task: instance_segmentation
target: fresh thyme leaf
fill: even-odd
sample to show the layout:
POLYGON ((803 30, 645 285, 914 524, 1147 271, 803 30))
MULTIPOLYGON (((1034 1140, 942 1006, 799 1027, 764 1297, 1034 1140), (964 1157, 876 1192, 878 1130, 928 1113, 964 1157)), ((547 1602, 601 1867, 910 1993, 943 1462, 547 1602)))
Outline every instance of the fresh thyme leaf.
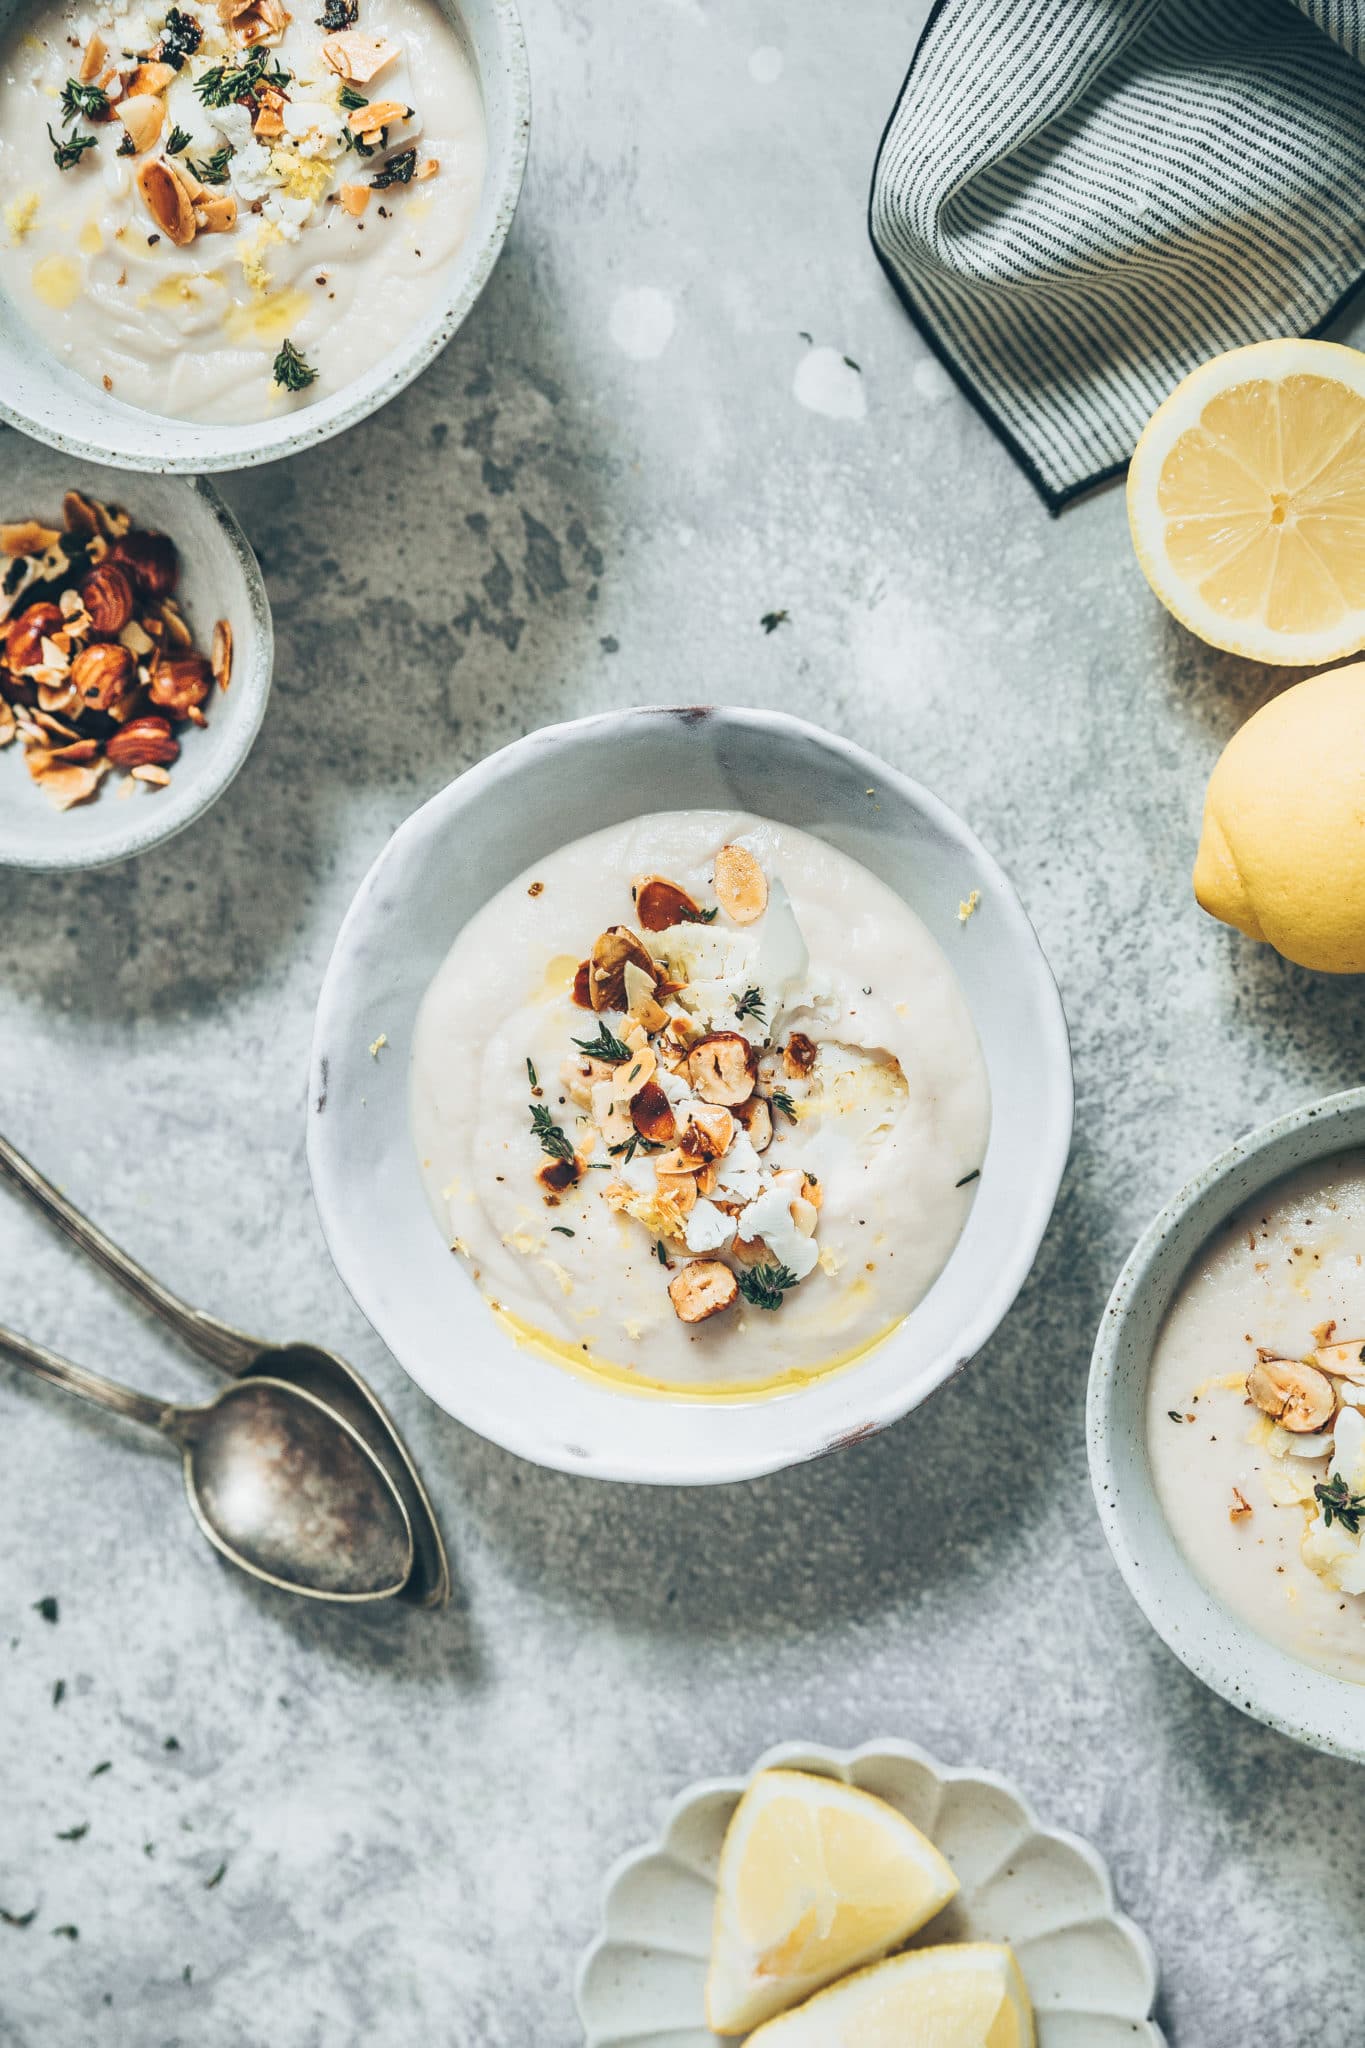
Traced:
POLYGON ((859 363, 847 355, 843 355, 844 364, 859 374, 861 374, 861 367, 859 363))
POLYGON ((1174 1410, 1167 1411, 1169 1419, 1178 1424, 1183 1424, 1184 1420, 1184 1416, 1181 1412, 1174 1410))
POLYGON ((165 154, 170 155, 175 155, 184 151, 189 145, 192 139, 189 133, 177 125, 173 125, 171 133, 165 145, 165 154))
POLYGON ((734 1013, 737 1021, 743 1021, 747 1015, 761 1026, 766 1028, 766 1004, 761 990, 757 987, 747 988, 741 1001, 735 1008, 734 1013))
POLYGON ((65 170, 78 164, 86 151, 97 147, 97 138, 93 136, 73 136, 70 140, 57 137, 49 122, 47 130, 53 149, 53 160, 59 170, 65 170))
POLYGON ((535 1068, 532 1060, 528 1057, 526 1062, 529 1084, 534 1091, 539 1085, 535 1068))
POLYGON ((667 1249, 662 1239, 656 1240, 655 1249, 658 1260, 661 1265, 667 1267, 669 1263, 667 1249))
POLYGON ((187 158, 188 168, 205 186, 218 186, 228 182, 229 175, 228 164, 235 152, 234 146, 226 142, 205 159, 198 162, 187 158))
POLYGON ((341 108, 347 111, 356 111, 370 104, 369 99, 360 93, 349 83, 343 83, 339 90, 338 101, 341 108))
POLYGON ((382 190, 398 184, 410 184, 416 169, 417 152, 415 146, 396 154, 387 161, 377 176, 371 180, 371 189, 382 190))
POLYGON ((173 6, 166 15, 159 47, 160 59, 177 71, 182 70, 185 57, 197 53, 202 41, 202 28, 198 21, 173 6))
POLYGON ((131 133, 125 133, 117 148, 116 154, 120 156, 133 156, 137 153, 136 146, 131 133))
POLYGON ((574 1230, 567 1226, 557 1225, 550 1227, 552 1232, 564 1235, 571 1238, 575 1236, 574 1230))
POLYGON ((782 624, 789 621, 789 612, 785 609, 777 609, 769 611, 762 615, 760 622, 765 635, 770 635, 782 624))
POLYGON ((66 1681, 60 1678, 54 1682, 52 1694, 52 1705, 55 1707, 60 1705, 65 1696, 66 1690, 66 1681))
POLYGON ((53 1596, 44 1596, 33 1604, 33 1611, 39 1613, 43 1620, 51 1624, 57 1624, 59 1613, 59 1607, 57 1598, 53 1596))
POLYGON ((86 1822, 75 1826, 67 1830, 59 1832, 55 1838, 61 1841, 68 1841, 73 1842, 81 1840, 89 1832, 90 1824, 86 1822))
POLYGON ((787 1090, 773 1090, 768 1099, 772 1109, 786 1115, 791 1121, 796 1122, 796 1113, 794 1101, 791 1095, 787 1090))
POLYGON ((71 124, 82 116, 93 121, 103 120, 109 113, 109 101, 107 93, 96 84, 84 84, 70 77, 60 96, 60 106, 64 123, 71 124))
POLYGON ((607 1147, 611 1157, 619 1157, 624 1165, 633 1159, 637 1150, 647 1153, 656 1153, 666 1148, 660 1144, 646 1139, 639 1132, 634 1132, 629 1140, 619 1145, 607 1147))
POLYGON ((60 1936, 72 1941, 79 1940, 79 1928, 73 1923, 64 1923, 53 1928, 52 1932, 55 1937, 60 1936))
POLYGON ((0 1907, 0 1922, 6 1925, 17 1928, 25 1928, 32 1924, 36 1916, 36 1907, 23 1914, 14 1914, 0 1907))
POLYGON ((108 1772, 112 1767, 112 1760, 104 1760, 99 1763, 93 1768, 89 1774, 92 1779, 108 1772))
POLYGON ((331 32, 338 32, 357 23, 359 12, 358 0, 324 0, 324 14, 316 19, 316 24, 331 32))
POLYGON ((1335 1520, 1350 1534, 1357 1535, 1361 1534, 1361 1522, 1365 1515, 1365 1493, 1352 1495, 1343 1474, 1337 1473, 1328 1482, 1315 1484, 1314 1494, 1322 1509, 1324 1524, 1329 1529, 1335 1520))
POLYGON ((287 338, 278 352, 273 365, 273 380, 276 385, 290 392, 298 392, 308 387, 317 377, 318 371, 308 364, 305 359, 287 338))
POLYGON ((604 1021, 599 1027, 597 1038, 590 1040, 573 1040, 574 1044, 585 1054, 611 1064, 623 1063, 633 1057, 631 1049, 612 1034, 604 1021))
POLYGON ((175 1751, 179 1751, 181 1746, 178 1740, 173 1734, 164 1739, 163 1748, 167 1752, 175 1751))
POLYGON ((269 69, 268 52, 258 48, 250 53, 241 65, 214 65, 195 82, 194 88, 206 108, 222 108, 253 93, 263 83, 283 89, 291 82, 291 73, 278 63, 269 69))
POLYGON ((211 1877, 205 1882, 204 1889, 214 1889, 220 1884, 226 1873, 227 1866, 226 1862, 222 1862, 211 1877))
POLYGON ((980 1169, 975 1169, 965 1175, 955 1183, 955 1188, 960 1189, 980 1178, 980 1169))
POLYGON ((575 1158, 574 1149, 561 1127, 554 1122, 551 1111, 547 1105, 532 1103, 530 1109, 532 1134, 536 1137, 545 1153, 551 1157, 566 1162, 572 1162, 575 1158))
POLYGON ((796 1276, 784 1265, 773 1263, 764 1264, 740 1269, 736 1276, 739 1291, 750 1304, 765 1310, 776 1311, 781 1305, 784 1292, 799 1284, 796 1276))
POLYGON ((679 922, 693 922, 707 924, 713 923, 718 916, 719 906, 714 906, 709 909, 683 909, 679 914, 679 922))

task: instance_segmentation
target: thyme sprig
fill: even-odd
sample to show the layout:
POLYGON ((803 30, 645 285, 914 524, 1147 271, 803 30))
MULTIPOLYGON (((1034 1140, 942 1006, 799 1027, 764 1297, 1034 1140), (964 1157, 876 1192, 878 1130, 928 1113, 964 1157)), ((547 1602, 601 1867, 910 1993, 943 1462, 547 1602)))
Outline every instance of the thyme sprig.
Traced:
POLYGON ((618 1145, 608 1147, 609 1154, 613 1157, 619 1157, 623 1164, 628 1163, 635 1155, 638 1150, 645 1153, 656 1153, 666 1149, 663 1145, 645 1138, 638 1132, 634 1132, 630 1139, 618 1145))
POLYGON ((80 163, 85 152, 97 146, 97 138, 93 136, 58 137, 49 122, 47 131, 53 150, 53 160, 59 170, 64 171, 80 163))
POLYGON ((360 93, 349 83, 342 83, 338 95, 338 102, 341 108, 347 111, 356 111, 370 104, 369 99, 360 93))
POLYGON ((415 146, 391 156, 381 170, 370 182, 372 190, 383 190, 398 184, 410 184, 415 172, 417 155, 415 146))
POLYGON ((201 183, 207 186, 215 186, 227 184, 229 176, 228 164, 235 153, 234 146, 226 142, 204 160, 196 161, 187 158, 188 168, 201 183))
POLYGON ((316 368, 312 367, 290 341, 286 339, 278 352, 273 365, 273 380, 276 385, 289 392, 298 392, 310 386, 319 374, 316 368))
POLYGON ((1352 1495, 1343 1474, 1338 1473, 1325 1483, 1317 1483, 1314 1488, 1314 1494, 1322 1510, 1324 1526, 1329 1529, 1335 1520, 1351 1535, 1361 1534, 1361 1522, 1365 1515, 1365 1493, 1352 1495))
POLYGON ((264 49, 258 49, 251 52, 241 65, 218 64, 205 71, 195 83, 194 89, 206 108, 221 108, 254 93, 264 83, 282 90, 290 84, 292 74, 278 63, 269 69, 269 55, 264 49))
POLYGON ((189 133, 177 125, 173 125, 170 135, 164 146, 166 155, 176 155, 187 149, 192 139, 189 133))
POLYGON ((741 1022, 748 1017, 765 1029, 767 1023, 765 999, 761 990, 757 987, 748 987, 734 1012, 737 1021, 741 1022))
POLYGON ((532 1132, 547 1155, 565 1162, 573 1162, 575 1158, 574 1148, 561 1127, 555 1123, 548 1105, 533 1103, 529 1106, 532 1132))
POLYGON ((789 1091, 782 1089, 774 1089, 768 1098, 772 1110, 779 1112, 793 1122, 797 1121, 794 1101, 789 1091))
POLYGON ((60 106, 64 123, 71 124, 82 116, 94 122, 107 118, 110 105, 107 93, 96 84, 86 84, 70 77, 60 96, 60 106))
POLYGON ((619 1064, 633 1058, 632 1050, 612 1033, 604 1020, 600 1025, 597 1037, 591 1040, 573 1040, 574 1044, 586 1055, 611 1064, 619 1064))
POLYGON ((785 1291, 798 1285, 798 1277, 783 1264, 765 1263, 747 1268, 741 1268, 736 1275, 739 1291, 751 1305, 769 1311, 780 1309, 785 1291))

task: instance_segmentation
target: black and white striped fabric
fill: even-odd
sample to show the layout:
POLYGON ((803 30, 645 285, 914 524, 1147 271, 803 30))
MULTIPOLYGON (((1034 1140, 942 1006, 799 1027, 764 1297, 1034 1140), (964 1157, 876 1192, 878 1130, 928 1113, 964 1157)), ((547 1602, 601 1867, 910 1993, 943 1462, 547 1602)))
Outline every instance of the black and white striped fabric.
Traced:
POLYGON ((1265 336, 1314 333, 1328 321, 1365 270, 1365 0, 937 0, 881 143, 868 222, 878 256, 921 330, 1054 508, 1121 469, 1150 413, 1185 373, 1215 353, 1265 336))

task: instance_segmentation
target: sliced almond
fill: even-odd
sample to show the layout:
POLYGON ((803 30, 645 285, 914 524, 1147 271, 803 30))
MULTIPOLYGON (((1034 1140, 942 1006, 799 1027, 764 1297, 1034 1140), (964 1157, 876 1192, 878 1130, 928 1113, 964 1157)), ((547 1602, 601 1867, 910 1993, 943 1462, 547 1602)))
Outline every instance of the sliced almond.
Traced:
POLYGON ((734 1105, 732 1112, 747 1133, 754 1150, 761 1153, 766 1150, 771 1141, 773 1132, 771 1111, 766 1099, 753 1094, 747 1101, 734 1105))
POLYGON ((98 77, 108 55, 107 46, 98 34, 94 33, 90 36, 83 53, 79 74, 80 83, 89 83, 98 77))
POLYGON ((1238 1487, 1234 1485, 1232 1489, 1233 1500, 1229 1510, 1229 1519, 1235 1522, 1250 1517, 1253 1513, 1253 1507, 1238 1487))
POLYGON ((259 109, 253 123, 253 134, 259 139, 271 140, 283 135, 285 131, 285 125, 282 113, 277 107, 263 105, 259 109))
POLYGON ((140 62, 126 84, 126 97, 164 94, 178 75, 172 66, 156 60, 140 62))
POLYGON ((761 917, 768 904, 768 882, 757 859, 747 848, 730 844, 723 847, 715 859, 714 887, 721 906, 732 920, 741 925, 751 924, 761 917))
POLYGON ((139 93, 123 99, 115 108, 116 116, 126 130, 138 154, 144 153, 155 145, 161 135, 165 118, 165 107, 160 98, 148 93, 139 93))
POLYGON ((221 692, 226 692, 230 687, 233 652, 233 636, 230 624, 224 619, 219 619, 215 625, 211 645, 211 666, 214 678, 221 692))
POLYGON ((675 1202, 680 1213, 685 1217, 695 1206, 698 1196, 695 1177, 689 1173, 669 1173, 660 1170, 660 1162, 656 1160, 656 1177, 659 1194, 675 1202))
POLYGON ((191 192, 177 170, 163 159, 151 159, 142 165, 137 174, 137 186, 144 203, 159 229, 177 246, 184 246, 193 241, 196 231, 195 215, 191 192))
POLYGON ((236 228, 238 216, 238 202, 233 195, 209 191, 193 201, 193 213, 197 230, 206 233, 229 233, 236 228))
POLYGON ((688 891, 667 878, 656 875, 636 877, 632 890, 637 915, 641 928, 648 932, 660 932, 686 922, 698 922, 701 918, 701 907, 688 891))
POLYGON ((326 35, 322 40, 321 49, 324 62, 338 76, 357 85, 366 84, 399 55, 399 46, 382 37, 369 35, 353 28, 326 35))
POLYGON ((63 811, 88 800, 95 794, 109 764, 103 759, 90 764, 65 764, 55 760, 46 749, 33 748, 26 758, 30 773, 54 807, 63 811))
POLYGON ((646 1042, 632 1049, 632 1056, 628 1063, 619 1063, 616 1068, 617 1085, 620 1093, 627 1099, 631 1099, 637 1091, 654 1080, 657 1068, 657 1058, 646 1042))
POLYGON ((342 207, 350 216, 359 218, 365 211, 371 198, 371 189, 367 184, 343 183, 339 191, 339 196, 342 207))
POLYGON ((394 100, 377 100, 350 112, 347 118, 347 124, 356 135, 367 136, 383 128, 397 125, 409 117, 411 110, 405 103, 394 100))
POLYGON ((668 1292, 676 1314, 683 1323, 693 1324, 703 1321, 729 1308, 737 1298, 738 1288, 734 1274, 728 1266, 718 1260, 693 1260, 683 1267, 669 1284, 668 1292))
POLYGON ((673 1109, 664 1091, 657 1081, 651 1079, 630 1098, 630 1113, 636 1132, 650 1143, 672 1146, 677 1136, 677 1127, 673 1109))
POLYGON ((560 1083, 571 1100, 582 1109, 591 1110, 594 1086, 611 1079, 615 1070, 612 1064, 580 1053, 565 1059, 560 1068, 560 1083))
POLYGON ((625 926, 612 926, 594 942, 589 966, 588 987, 592 1007, 595 1011, 612 1010, 624 1011, 627 1007, 624 973, 627 962, 632 962, 653 980, 654 965, 639 936, 625 926))
POLYGON ((134 779, 153 787, 163 787, 168 785, 171 778, 168 770, 159 764, 143 763, 133 767, 130 772, 134 779))
POLYGON ((1365 1341, 1356 1340, 1322 1346, 1313 1354, 1314 1362, 1319 1370, 1333 1377, 1346 1379, 1358 1384, 1365 1384, 1365 1341))
POLYGON ((706 1164, 723 1156, 733 1141, 736 1124, 727 1108, 706 1106, 694 1108, 678 1145, 684 1157, 706 1164))
POLYGON ((1329 1378, 1314 1367, 1296 1359, 1261 1358, 1246 1376, 1246 1393, 1252 1403, 1294 1433, 1311 1433, 1320 1430, 1331 1420, 1336 1408, 1336 1396, 1329 1378))
POLYGON ((706 1035, 692 1047, 687 1058, 687 1075, 692 1087, 704 1102, 732 1106, 747 1100, 754 1090, 757 1078, 757 1054, 748 1039, 738 1032, 718 1032, 706 1035))
POLYGON ((811 1175, 802 1173, 801 1197, 817 1211, 822 1208, 824 1199, 823 1189, 818 1181, 811 1175))
POLYGON ((438 174, 440 167, 439 159, 433 158, 427 158, 422 161, 413 174, 413 182, 425 182, 438 174))

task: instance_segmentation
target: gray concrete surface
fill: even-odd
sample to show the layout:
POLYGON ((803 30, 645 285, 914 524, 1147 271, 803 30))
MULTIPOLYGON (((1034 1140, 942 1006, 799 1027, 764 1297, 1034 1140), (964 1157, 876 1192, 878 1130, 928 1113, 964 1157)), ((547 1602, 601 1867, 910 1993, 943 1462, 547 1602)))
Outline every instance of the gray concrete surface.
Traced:
MULTIPOLYGON (((1093 1838, 1164 1965, 1163 2019, 1177 2048, 1358 2048, 1365 1775, 1274 1738, 1204 1691, 1152 1636, 1109 1563, 1087 1491, 1081 1413, 1090 1340, 1111 1280, 1139 1227, 1185 1173, 1249 1123, 1362 1076, 1360 989, 1304 975, 1200 918, 1187 886, 1204 778, 1220 746, 1275 678, 1198 648, 1158 611, 1132 561, 1116 492, 1052 521, 906 325, 863 239, 871 155, 923 8, 734 0, 528 0, 535 94, 532 170, 511 245, 481 305, 441 362, 397 404, 337 445, 227 485, 265 562, 279 630, 278 684, 258 747, 232 793, 190 836, 126 869, 75 881, 8 878, 0 902, 2 1126, 173 1284, 239 1322, 334 1343, 375 1379, 408 1431, 445 1518, 460 1590, 441 1619, 294 1609, 223 1570, 191 1530, 173 1466, 128 1433, 0 1370, 0 1906, 35 1921, 0 1929, 0 2038, 8 2048, 517 2048, 575 2043, 570 1973, 594 1926, 599 1875, 679 1786, 793 1736, 847 1744, 886 1731, 1013 1775, 1048 1819, 1093 1838), (1020 1305, 974 1369, 888 1436, 814 1467, 723 1492, 656 1492, 582 1484, 515 1463, 434 1411, 372 1337, 328 1264, 306 1185, 303 1092, 311 1009, 336 926, 367 863, 410 808, 488 749, 547 720, 630 702, 707 698, 790 706, 879 750, 966 814, 1015 875, 1060 978, 1075 1037, 1079 1130, 1056 1221, 1020 1305), (821 359, 843 417, 801 402, 802 330, 861 372, 821 359)), ((74 1355, 182 1395, 206 1384, 51 1236, 0 1195, 5 1319, 74 1355)))

